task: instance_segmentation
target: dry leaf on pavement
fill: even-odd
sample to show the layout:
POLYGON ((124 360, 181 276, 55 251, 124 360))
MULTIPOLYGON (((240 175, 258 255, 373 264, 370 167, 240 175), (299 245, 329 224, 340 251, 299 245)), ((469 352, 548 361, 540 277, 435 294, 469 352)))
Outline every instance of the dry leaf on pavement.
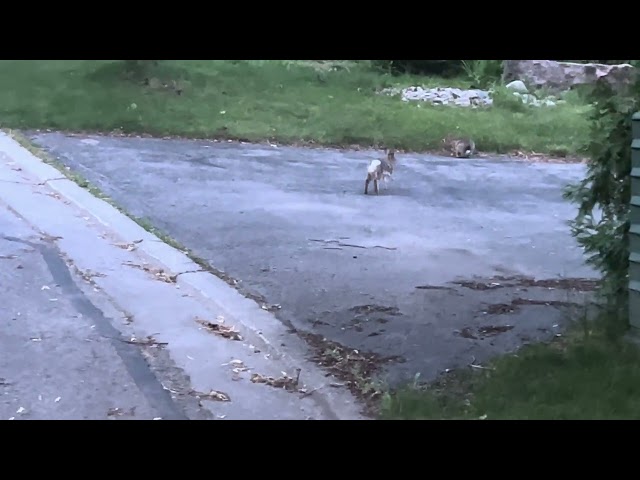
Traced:
POLYGON ((209 331, 224 338, 232 340, 239 341, 243 338, 235 328, 231 326, 227 326, 216 323, 210 322, 205 320, 197 319, 196 321, 209 331))
POLYGON ((287 375, 286 372, 281 372, 283 376, 278 378, 276 378, 269 376, 265 376, 255 373, 250 378, 251 382, 256 383, 260 383, 268 385, 277 388, 282 388, 288 390, 297 390, 299 383, 299 378, 301 370, 297 368, 297 375, 295 379, 287 375))
POLYGON ((138 265, 131 262, 124 262, 123 265, 124 265, 140 269, 155 276, 158 279, 164 282, 169 283, 176 283, 178 275, 171 275, 165 272, 164 269, 158 268, 153 268, 145 264, 143 265, 138 265))
POLYGON ((230 401, 230 397, 225 393, 220 391, 212 390, 208 393, 204 394, 198 394, 198 396, 204 399, 220 401, 224 402, 228 402, 230 401))
POLYGON ((137 248, 135 244, 131 243, 115 243, 113 245, 119 248, 124 249, 128 251, 132 251, 136 249, 137 248))

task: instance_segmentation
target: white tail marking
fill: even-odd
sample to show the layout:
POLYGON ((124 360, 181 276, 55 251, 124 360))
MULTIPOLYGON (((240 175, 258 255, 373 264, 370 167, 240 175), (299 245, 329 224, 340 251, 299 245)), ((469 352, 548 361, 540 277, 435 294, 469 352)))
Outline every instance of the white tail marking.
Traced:
POLYGON ((368 168, 368 173, 374 173, 377 171, 381 164, 381 161, 379 160, 372 160, 368 168))

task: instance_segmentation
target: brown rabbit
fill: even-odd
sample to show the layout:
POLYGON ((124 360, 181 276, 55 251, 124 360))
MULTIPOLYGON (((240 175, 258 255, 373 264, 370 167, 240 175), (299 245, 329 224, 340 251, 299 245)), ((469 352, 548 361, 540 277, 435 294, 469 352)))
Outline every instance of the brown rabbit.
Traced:
POLYGON ((386 180, 391 179, 396 164, 395 151, 394 149, 387 149, 387 157, 383 159, 376 159, 372 160, 368 167, 366 180, 364 194, 368 194, 368 188, 371 181, 374 183, 374 191, 377 196, 379 194, 378 183, 380 181, 386 182, 386 180))
POLYGON ((468 158, 472 155, 476 153, 476 146, 474 141, 470 138, 454 138, 448 137, 443 140, 443 143, 447 144, 447 145, 451 152, 451 154, 457 158, 468 158))

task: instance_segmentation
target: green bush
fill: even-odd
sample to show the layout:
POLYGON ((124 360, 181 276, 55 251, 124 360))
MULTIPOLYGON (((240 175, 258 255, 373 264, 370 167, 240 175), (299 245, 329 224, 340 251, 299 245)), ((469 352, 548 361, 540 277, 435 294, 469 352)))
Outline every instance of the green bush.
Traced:
POLYGON ((371 62, 375 67, 395 74, 400 74, 404 73, 413 74, 431 75, 445 77, 464 75, 477 87, 483 88, 498 81, 502 74, 502 60, 375 60, 371 62))
POLYGON ((524 103, 521 97, 514 95, 514 92, 504 87, 500 86, 493 89, 492 98, 494 107, 499 108, 516 113, 520 113, 528 111, 532 107, 524 103))
POLYGON ((603 280, 600 292, 608 307, 616 311, 616 317, 627 322, 628 288, 628 242, 630 191, 631 145, 632 140, 631 115, 640 109, 640 86, 637 81, 629 91, 616 93, 604 82, 599 82, 590 94, 594 105, 590 141, 586 148, 590 158, 586 177, 578 183, 568 186, 565 192, 565 198, 578 205, 578 214, 570 223, 572 232, 588 256, 587 262, 601 272, 603 280))
POLYGON ((462 60, 461 62, 466 75, 476 88, 485 88, 499 82, 502 76, 503 70, 503 60, 462 60))

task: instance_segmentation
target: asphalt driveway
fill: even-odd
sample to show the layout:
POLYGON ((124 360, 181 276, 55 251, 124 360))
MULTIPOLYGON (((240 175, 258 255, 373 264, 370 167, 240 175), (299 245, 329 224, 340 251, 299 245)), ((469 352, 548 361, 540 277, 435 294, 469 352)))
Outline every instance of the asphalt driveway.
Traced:
POLYGON ((585 302, 592 283, 575 279, 594 279, 595 273, 583 264, 583 254, 570 235, 566 223, 576 211, 562 199, 562 187, 584 175, 584 165, 539 163, 490 159, 461 160, 425 155, 397 155, 399 162, 394 179, 379 197, 362 195, 367 161, 382 153, 369 151, 355 152, 198 141, 92 136, 68 136, 57 133, 33 133, 30 139, 96 185, 134 216, 143 217, 222 271, 240 281, 241 288, 263 299, 283 322, 357 350, 397 358, 384 369, 391 384, 419 373, 429 379, 444 370, 477 362, 525 343, 557 335, 567 317, 564 306, 585 302))

